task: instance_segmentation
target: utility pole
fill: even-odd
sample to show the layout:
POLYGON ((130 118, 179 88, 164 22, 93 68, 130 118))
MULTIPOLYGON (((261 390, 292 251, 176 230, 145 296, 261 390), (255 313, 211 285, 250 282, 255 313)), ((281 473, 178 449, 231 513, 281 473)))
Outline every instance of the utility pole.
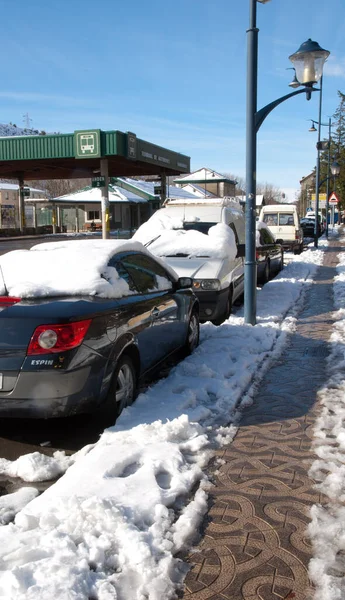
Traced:
POLYGON ((23 115, 23 121, 27 129, 31 129, 31 124, 32 120, 29 116, 29 114, 28 112, 23 115))

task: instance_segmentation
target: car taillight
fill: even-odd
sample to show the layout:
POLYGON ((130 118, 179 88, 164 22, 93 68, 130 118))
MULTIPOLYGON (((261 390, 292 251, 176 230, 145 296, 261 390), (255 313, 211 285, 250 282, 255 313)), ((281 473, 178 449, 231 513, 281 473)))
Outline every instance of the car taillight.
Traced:
POLYGON ((53 353, 62 352, 75 348, 81 344, 87 332, 91 322, 91 319, 65 324, 41 325, 36 328, 31 338, 26 355, 32 355, 53 353))
POLYGON ((17 297, 7 296, 0 296, 0 306, 7 306, 12 305, 21 301, 21 298, 17 297))

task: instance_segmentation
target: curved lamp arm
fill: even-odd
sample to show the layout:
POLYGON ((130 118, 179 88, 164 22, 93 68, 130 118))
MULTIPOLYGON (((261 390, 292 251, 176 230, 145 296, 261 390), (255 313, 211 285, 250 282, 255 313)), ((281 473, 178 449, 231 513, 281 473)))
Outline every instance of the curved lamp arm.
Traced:
POLYGON ((263 122, 270 112, 277 106, 290 98, 294 96, 302 93, 306 93, 308 101, 310 98, 310 94, 314 91, 319 91, 318 88, 307 87, 293 92, 282 97, 272 102, 261 109, 255 113, 255 123, 256 133, 257 133, 263 122))
POLYGON ((330 179, 332 178, 329 176, 328 176, 319 183, 319 190, 322 185, 323 184, 330 179))

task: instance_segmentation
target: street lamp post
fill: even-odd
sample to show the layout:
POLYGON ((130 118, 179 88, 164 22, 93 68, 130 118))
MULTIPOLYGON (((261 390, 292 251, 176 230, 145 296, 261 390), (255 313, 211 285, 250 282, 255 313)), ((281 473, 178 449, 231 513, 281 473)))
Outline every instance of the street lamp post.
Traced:
POLYGON ((315 202, 315 213, 314 236, 314 247, 317 248, 318 246, 318 232, 319 198, 320 176, 320 150, 321 132, 322 102, 322 95, 323 81, 323 77, 321 77, 320 84, 319 110, 318 123, 317 121, 318 127, 317 156, 316 167, 316 179, 315 202))
MULTIPOLYGON (((328 222, 329 200, 330 163, 331 130, 332 125, 330 117, 328 124, 322 123, 321 120, 317 121, 312 120, 312 125, 309 130, 310 132, 314 132, 318 131, 317 153, 317 165, 319 168, 316 168, 316 178, 315 199, 319 199, 319 191, 321 186, 325 181, 327 182, 326 193, 326 237, 328 237, 328 222), (328 126, 328 141, 327 145, 328 147, 327 170, 327 177, 321 183, 320 180, 320 150, 325 148, 322 147, 323 142, 320 142, 320 131, 322 126, 328 126), (318 126, 318 130, 314 127, 316 123, 318 126)), ((317 235, 317 225, 318 217, 317 215, 315 219, 314 236, 314 244, 316 248, 318 244, 317 235)), ((320 97, 319 112, 321 112, 321 101, 322 97, 320 91, 320 97)), ((319 203, 315 203, 315 214, 318 215, 316 211, 316 204, 320 205, 319 203)), ((322 83, 320 87, 322 90, 322 83)))
POLYGON ((255 241, 256 215, 256 189, 257 133, 261 125, 269 113, 277 106, 288 99, 301 93, 306 93, 306 98, 309 100, 314 90, 313 84, 320 80, 324 63, 329 53, 321 48, 317 43, 310 40, 301 45, 295 54, 291 55, 290 60, 294 65, 297 81, 304 87, 278 99, 257 111, 257 78, 258 56, 258 30, 256 25, 257 3, 265 4, 270 0, 250 0, 249 26, 247 33, 247 93, 246 116, 246 210, 245 220, 246 224, 245 278, 244 293, 244 318, 246 323, 255 325, 256 321, 256 245, 255 241))
MULTIPOLYGON (((329 118, 328 124, 323 123, 312 120, 312 125, 309 130, 311 132, 316 132, 315 124, 318 124, 319 128, 323 126, 328 127, 328 142, 326 142, 328 150, 327 165, 327 177, 320 182, 318 177, 316 184, 316 189, 320 190, 322 184, 326 182, 326 238, 328 238, 328 217, 329 207, 330 185, 331 174, 334 179, 334 186, 335 184, 335 178, 339 175, 340 171, 340 166, 334 158, 332 163, 332 165, 330 161, 331 151, 331 131, 332 125, 331 118, 329 118)), ((324 149, 322 146, 323 142, 318 141, 317 147, 318 151, 318 155, 320 150, 324 149)))

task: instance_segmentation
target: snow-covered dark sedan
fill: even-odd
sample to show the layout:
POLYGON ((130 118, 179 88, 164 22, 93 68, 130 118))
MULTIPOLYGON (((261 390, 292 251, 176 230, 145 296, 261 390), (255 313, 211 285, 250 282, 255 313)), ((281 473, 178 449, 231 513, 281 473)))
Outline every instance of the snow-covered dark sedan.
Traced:
POLYGON ((134 401, 138 380, 181 347, 187 353, 192 352, 199 342, 199 317, 198 300, 191 289, 192 281, 188 278, 179 278, 174 271, 152 256, 140 243, 130 241, 88 240, 82 241, 52 242, 38 245, 29 250, 16 250, 0 257, 0 373, 0 416, 19 417, 56 417, 91 411, 102 405, 112 404, 115 416, 134 401))
POLYGON ((257 281, 260 283, 266 283, 276 274, 283 269, 284 263, 284 253, 282 245, 276 241, 273 234, 264 222, 258 221, 256 224, 256 250, 257 272, 257 281))

